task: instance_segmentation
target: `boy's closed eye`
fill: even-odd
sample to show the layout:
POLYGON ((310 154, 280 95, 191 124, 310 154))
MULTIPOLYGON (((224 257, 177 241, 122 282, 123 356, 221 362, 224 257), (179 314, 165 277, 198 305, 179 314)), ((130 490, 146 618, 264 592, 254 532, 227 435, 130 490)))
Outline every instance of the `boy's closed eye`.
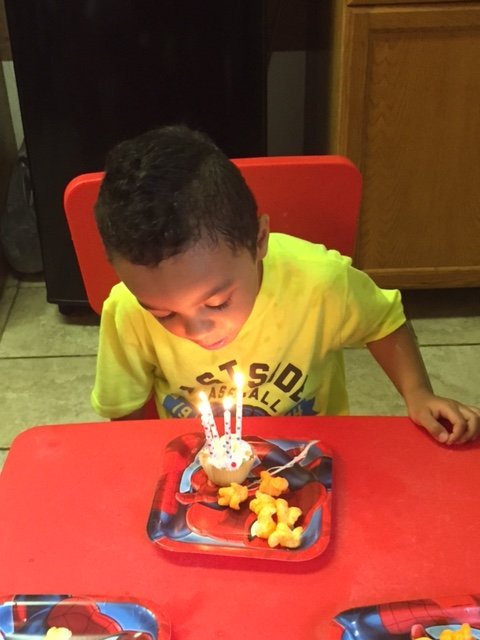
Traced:
POLYGON ((220 303, 215 304, 209 303, 210 304, 205 304, 205 307, 212 310, 220 311, 227 308, 230 305, 232 297, 230 295, 227 299, 220 303))
MULTIPOLYGON (((229 307, 231 303, 232 298, 231 294, 228 298, 221 302, 217 303, 205 303, 204 306, 206 308, 213 311, 221 311, 229 307)), ((175 312, 165 313, 155 310, 150 308, 145 305, 142 305, 154 315, 160 322, 164 322, 169 320, 173 318, 177 315, 175 312)))

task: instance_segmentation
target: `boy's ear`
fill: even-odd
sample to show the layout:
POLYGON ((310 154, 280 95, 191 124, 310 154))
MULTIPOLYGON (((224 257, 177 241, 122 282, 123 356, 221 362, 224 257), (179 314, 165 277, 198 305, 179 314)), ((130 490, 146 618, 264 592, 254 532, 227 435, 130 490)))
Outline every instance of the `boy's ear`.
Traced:
POLYGON ((262 214, 258 219, 259 227, 257 237, 257 259, 261 260, 266 256, 268 248, 268 240, 270 231, 269 222, 269 216, 266 214, 262 214))

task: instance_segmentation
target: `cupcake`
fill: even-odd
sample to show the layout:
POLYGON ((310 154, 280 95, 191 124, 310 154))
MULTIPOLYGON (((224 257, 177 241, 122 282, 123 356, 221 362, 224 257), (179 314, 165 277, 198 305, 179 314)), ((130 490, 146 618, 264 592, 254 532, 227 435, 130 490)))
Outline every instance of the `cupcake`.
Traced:
POLYGON ((206 474, 210 481, 220 487, 229 486, 232 482, 241 483, 246 479, 255 461, 255 455, 253 449, 246 441, 238 439, 234 437, 231 438, 231 452, 227 453, 227 444, 225 435, 215 439, 212 444, 212 454, 206 445, 199 451, 199 461, 206 474))

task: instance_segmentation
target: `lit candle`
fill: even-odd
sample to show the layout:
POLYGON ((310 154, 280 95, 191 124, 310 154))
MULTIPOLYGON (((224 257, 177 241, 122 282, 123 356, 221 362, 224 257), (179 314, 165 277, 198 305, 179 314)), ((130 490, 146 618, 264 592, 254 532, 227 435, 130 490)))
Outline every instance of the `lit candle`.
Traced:
POLYGON ((224 428, 225 434, 231 433, 231 409, 233 404, 233 400, 229 395, 223 400, 224 412, 224 428))
POLYGON ((210 456, 214 456, 214 449, 213 445, 211 428, 210 427, 205 403, 201 402, 199 406, 199 410, 201 415, 201 423, 205 433, 205 438, 208 451, 210 456))
POLYGON ((205 415, 208 422, 208 425, 211 431, 212 438, 216 440, 219 436, 211 406, 208 400, 207 396, 205 392, 201 391, 199 395, 202 401, 203 406, 205 415))
POLYGON ((231 410, 233 403, 232 397, 227 396, 223 401, 224 411, 224 423, 225 443, 225 447, 230 470, 232 467, 232 447, 231 424, 231 410))
POLYGON ((236 438, 240 440, 242 436, 242 423, 243 401, 243 394, 244 376, 238 372, 234 374, 234 381, 236 388, 236 403, 235 426, 235 434, 236 438))

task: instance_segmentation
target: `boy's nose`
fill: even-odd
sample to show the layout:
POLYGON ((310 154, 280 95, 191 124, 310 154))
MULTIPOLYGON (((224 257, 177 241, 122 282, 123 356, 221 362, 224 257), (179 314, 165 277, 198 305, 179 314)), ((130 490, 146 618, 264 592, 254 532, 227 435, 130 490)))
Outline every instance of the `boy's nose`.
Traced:
POLYGON ((214 326, 214 322, 210 319, 191 318, 184 321, 184 325, 185 337, 191 339, 203 337, 210 333, 214 326))

